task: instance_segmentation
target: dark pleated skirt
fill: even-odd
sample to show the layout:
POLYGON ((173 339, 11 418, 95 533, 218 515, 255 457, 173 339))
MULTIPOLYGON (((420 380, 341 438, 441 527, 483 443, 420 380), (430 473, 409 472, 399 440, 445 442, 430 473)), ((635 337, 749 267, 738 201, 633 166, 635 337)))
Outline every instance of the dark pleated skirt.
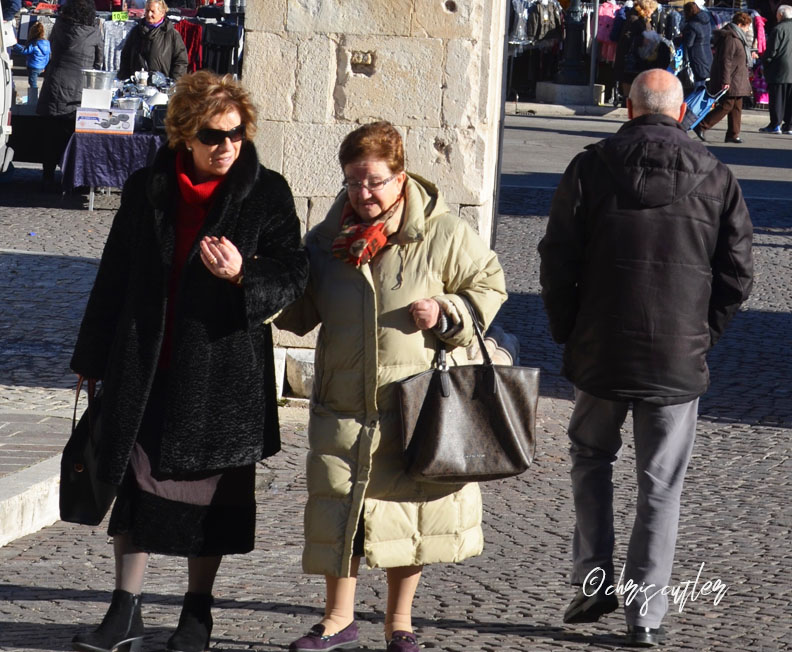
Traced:
POLYGON ((126 473, 111 514, 108 530, 110 536, 128 534, 137 548, 147 552, 187 557, 210 556, 247 553, 253 549, 255 530, 255 465, 229 469, 219 472, 182 474, 177 476, 163 474, 157 471, 165 403, 166 373, 158 371, 126 473))

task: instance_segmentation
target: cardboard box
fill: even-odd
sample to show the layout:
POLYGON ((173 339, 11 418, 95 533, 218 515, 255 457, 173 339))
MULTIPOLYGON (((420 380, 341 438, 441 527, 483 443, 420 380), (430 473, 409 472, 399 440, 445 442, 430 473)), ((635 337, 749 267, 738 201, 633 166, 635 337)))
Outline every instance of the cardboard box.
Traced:
POLYGON ((97 109, 81 108, 77 110, 75 131, 83 133, 104 133, 124 135, 134 133, 135 111, 127 109, 97 109))

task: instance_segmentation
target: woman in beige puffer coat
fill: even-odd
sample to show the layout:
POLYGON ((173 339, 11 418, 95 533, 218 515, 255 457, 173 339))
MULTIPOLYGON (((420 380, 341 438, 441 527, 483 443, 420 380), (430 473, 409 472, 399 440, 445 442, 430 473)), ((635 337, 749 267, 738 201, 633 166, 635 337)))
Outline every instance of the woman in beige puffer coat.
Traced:
POLYGON ((389 652, 413 652, 418 650, 411 624, 411 605, 423 565, 436 562, 458 562, 483 551, 481 496, 477 484, 443 485, 422 483, 405 474, 395 382, 431 368, 438 337, 450 347, 466 347, 474 336, 471 319, 459 295, 464 294, 475 307, 486 327, 506 298, 504 275, 496 256, 463 219, 451 214, 435 185, 405 172, 402 139, 390 123, 380 122, 358 128, 344 139, 339 155, 346 186, 324 220, 305 236, 312 271, 304 299, 290 307, 276 322, 279 327, 302 335, 321 323, 315 357, 315 375, 311 404, 307 466, 308 501, 305 516, 304 572, 326 575, 328 592, 325 618, 306 635, 291 644, 291 652, 343 649, 357 646, 358 633, 354 617, 354 589, 360 558, 364 555, 369 566, 387 568, 389 593, 384 630, 389 652))

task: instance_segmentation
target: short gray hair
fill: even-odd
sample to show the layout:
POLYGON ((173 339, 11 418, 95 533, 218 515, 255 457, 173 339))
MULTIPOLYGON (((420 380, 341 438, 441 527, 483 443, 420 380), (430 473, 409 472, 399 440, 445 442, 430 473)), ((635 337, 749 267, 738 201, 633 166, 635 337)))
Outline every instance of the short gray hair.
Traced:
POLYGON ((781 5, 778 7, 777 14, 779 15, 784 19, 788 19, 792 18, 792 6, 788 5, 781 5))
POLYGON ((678 78, 664 70, 652 69, 643 72, 636 77, 631 87, 629 96, 633 109, 634 114, 638 115, 651 114, 663 114, 677 117, 684 99, 682 86, 678 78))
POLYGON ((169 8, 165 1, 166 0, 146 0, 145 6, 148 7, 149 5, 153 5, 157 4, 161 6, 163 12, 166 14, 169 8))

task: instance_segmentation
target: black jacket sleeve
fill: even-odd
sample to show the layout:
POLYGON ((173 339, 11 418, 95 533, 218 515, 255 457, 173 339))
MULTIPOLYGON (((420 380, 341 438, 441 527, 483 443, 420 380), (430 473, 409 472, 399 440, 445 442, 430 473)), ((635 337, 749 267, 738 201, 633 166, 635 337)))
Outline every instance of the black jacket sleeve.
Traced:
POLYGON ((185 44, 181 34, 174 29, 170 30, 172 45, 172 59, 170 69, 169 78, 177 79, 186 74, 188 67, 189 60, 185 44))
POLYGON ((582 170, 594 154, 585 151, 574 158, 566 170, 553 197, 546 233, 539 244, 541 294, 548 317, 552 338, 559 343, 565 343, 573 330, 578 309, 578 287, 583 261, 585 241, 585 227, 582 203, 582 170))
POLYGON ((712 263, 712 288, 709 306, 708 317, 712 346, 721 337, 728 323, 743 302, 748 298, 753 282, 752 223, 739 186, 733 175, 729 174, 729 183, 712 263))
POLYGON ((261 213, 267 215, 267 225, 261 230, 256 255, 243 261, 243 282, 245 306, 249 327, 270 319, 302 295, 308 281, 308 258, 300 243, 300 227, 291 191, 285 179, 272 171, 262 170, 262 174, 268 175, 267 185, 270 205, 261 213))

